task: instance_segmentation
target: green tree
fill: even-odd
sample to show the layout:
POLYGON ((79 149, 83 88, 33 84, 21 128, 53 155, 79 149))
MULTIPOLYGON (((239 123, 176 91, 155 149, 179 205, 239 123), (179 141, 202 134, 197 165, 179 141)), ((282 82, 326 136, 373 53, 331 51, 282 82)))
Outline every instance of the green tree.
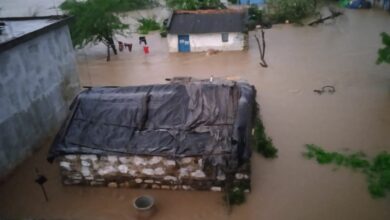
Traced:
POLYGON ((377 63, 380 64, 384 62, 390 64, 390 35, 386 34, 388 33, 383 32, 382 34, 381 32, 382 42, 385 47, 378 50, 378 56, 377 63))
POLYGON ((220 0, 166 0, 168 7, 179 10, 188 10, 207 9, 216 9, 221 7, 221 3, 220 0))
POLYGON ((74 21, 70 24, 70 28, 73 45, 77 48, 81 48, 90 43, 94 43, 103 42, 107 47, 107 61, 110 61, 110 46, 115 54, 117 54, 113 39, 113 35, 121 33, 124 29, 128 28, 128 25, 122 23, 118 17, 113 13, 118 6, 115 4, 119 0, 89 0, 81 2, 74 0, 67 0, 59 6, 60 8, 70 15, 75 17, 74 21))
POLYGON ((271 13, 272 18, 276 21, 274 22, 286 22, 284 21, 288 20, 291 22, 295 22, 299 23, 302 19, 314 13, 316 9, 317 5, 317 1, 315 0, 268 0, 267 3, 271 13))

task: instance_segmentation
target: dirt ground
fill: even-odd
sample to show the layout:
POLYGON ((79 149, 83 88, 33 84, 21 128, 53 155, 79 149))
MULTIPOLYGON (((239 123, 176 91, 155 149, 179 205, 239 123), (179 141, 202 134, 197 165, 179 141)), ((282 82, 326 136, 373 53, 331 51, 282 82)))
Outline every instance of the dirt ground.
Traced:
POLYGON ((0 216, 6 219, 135 219, 131 203, 134 197, 141 194, 150 194, 156 198, 158 211, 153 220, 193 219, 304 220, 343 220, 347 219, 362 220, 390 220, 390 198, 375 200, 370 197, 364 175, 344 169, 333 171, 333 166, 322 166, 302 158, 305 143, 315 143, 331 150, 364 151, 370 155, 385 150, 390 150, 390 65, 376 65, 377 50, 381 46, 379 33, 385 31, 390 32, 390 16, 387 12, 371 10, 363 11, 348 11, 334 22, 316 27, 297 27, 290 25, 278 25, 266 32, 267 50, 265 55, 270 68, 261 68, 258 61, 259 56, 252 32, 250 36, 250 50, 242 52, 225 52, 209 56, 204 53, 188 54, 168 54, 165 40, 155 34, 147 37, 152 52, 146 56, 134 38, 122 39, 133 44, 133 52, 123 52, 113 58, 108 64, 105 60, 105 49, 99 45, 78 52, 80 79, 83 86, 112 85, 120 86, 159 83, 164 83, 164 79, 175 76, 190 76, 199 78, 220 77, 246 80, 256 86, 263 120, 268 134, 273 138, 275 146, 279 149, 279 158, 268 161, 255 153, 252 160, 252 192, 248 195, 246 204, 235 207, 228 216, 221 193, 122 189, 83 187, 66 187, 61 185, 58 167, 44 161, 49 146, 43 146, 41 150, 26 160, 0 188, 0 216), (38 168, 50 179, 46 185, 50 201, 46 204, 39 188, 33 181, 35 177, 34 167, 38 168), (333 85, 337 89, 334 94, 317 95, 312 91, 325 85, 333 85))

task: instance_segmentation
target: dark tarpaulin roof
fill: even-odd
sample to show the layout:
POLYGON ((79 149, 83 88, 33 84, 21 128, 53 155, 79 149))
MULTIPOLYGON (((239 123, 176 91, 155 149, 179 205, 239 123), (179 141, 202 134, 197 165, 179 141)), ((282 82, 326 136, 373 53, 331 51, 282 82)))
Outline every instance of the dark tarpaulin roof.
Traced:
POLYGON ((214 164, 225 163, 220 155, 229 155, 239 162, 250 158, 249 137, 251 130, 252 113, 255 102, 255 89, 247 83, 196 81, 179 82, 175 81, 169 84, 110 88, 106 87, 91 88, 81 92, 72 104, 68 118, 57 135, 52 145, 47 159, 51 161, 57 156, 69 154, 88 154, 107 155, 111 154, 124 155, 157 155, 171 157, 196 156, 212 155, 214 164))
POLYGON ((205 13, 180 13, 174 12, 171 18, 170 23, 168 29, 168 33, 172 34, 209 33, 234 32, 241 32, 245 31, 245 13, 240 11, 234 11, 219 13, 216 9, 215 12, 205 13))

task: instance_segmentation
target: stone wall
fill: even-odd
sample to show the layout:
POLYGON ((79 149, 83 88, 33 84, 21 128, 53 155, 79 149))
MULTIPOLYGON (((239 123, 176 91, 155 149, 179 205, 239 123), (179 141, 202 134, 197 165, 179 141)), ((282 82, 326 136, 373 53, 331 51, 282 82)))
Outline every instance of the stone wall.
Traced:
MULTIPOLYGON (((62 177, 63 177, 63 184, 68 185, 86 185, 97 186, 120 187, 145 188, 179 190, 202 190, 223 191, 227 177, 223 171, 211 165, 207 165, 203 159, 199 157, 186 157, 175 160, 157 156, 109 156, 83 155, 66 155, 58 159, 62 177)), ((250 175, 249 164, 245 164, 237 170, 237 173, 231 174, 233 185, 238 185, 249 191, 250 189, 250 175)))
POLYGON ((0 178, 7 174, 37 147, 39 143, 53 133, 60 126, 68 111, 68 106, 72 100, 79 91, 79 83, 74 52, 70 37, 69 31, 67 26, 63 26, 44 33, 41 35, 7 50, 0 52, 0 178))

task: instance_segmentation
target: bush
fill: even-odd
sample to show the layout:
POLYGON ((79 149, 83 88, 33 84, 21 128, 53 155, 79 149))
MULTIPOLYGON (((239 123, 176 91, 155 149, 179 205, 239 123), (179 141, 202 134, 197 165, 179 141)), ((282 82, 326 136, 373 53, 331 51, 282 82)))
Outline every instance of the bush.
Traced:
POLYGON ((256 24, 261 24, 262 22, 263 11, 258 8, 257 6, 253 5, 248 9, 249 20, 253 20, 254 21, 258 23, 256 24))
POLYGON ((350 168, 354 170, 359 171, 366 175, 366 177, 368 184, 368 190, 372 196, 372 197, 377 198, 385 197, 387 192, 390 192, 390 153, 386 152, 382 152, 377 155, 371 160, 368 159, 364 153, 360 152, 351 154, 346 154, 335 152, 330 152, 323 149, 319 146, 311 144, 306 145, 307 150, 303 155, 308 159, 315 159, 320 164, 334 164, 338 166, 342 166, 350 168))
POLYGON ((273 21, 277 23, 284 22, 287 20, 294 23, 298 23, 304 18, 314 13, 316 8, 316 0, 269 0, 268 3, 271 15, 273 21))
POLYGON ((244 190, 240 187, 234 187, 234 188, 229 190, 227 193, 227 199, 229 200, 229 204, 232 205, 239 205, 244 203, 246 199, 244 190))
POLYGON ((159 30, 160 29, 160 25, 155 19, 149 18, 141 18, 143 19, 139 19, 138 21, 140 25, 138 28, 138 32, 141 34, 147 34, 151 31, 159 30))
POLYGON ((378 57, 377 62, 379 64, 384 62, 390 64, 390 35, 384 32, 382 34, 381 32, 382 41, 384 48, 379 49, 378 53, 378 57))
POLYGON ((261 120, 258 117, 255 121, 254 132, 254 140, 255 148, 257 152, 262 154, 264 157, 269 158, 273 158, 277 157, 277 154, 278 150, 274 147, 272 139, 265 134, 265 130, 261 120))
POLYGON ((253 20, 249 20, 246 25, 247 29, 250 31, 254 30, 256 28, 257 22, 253 20))

